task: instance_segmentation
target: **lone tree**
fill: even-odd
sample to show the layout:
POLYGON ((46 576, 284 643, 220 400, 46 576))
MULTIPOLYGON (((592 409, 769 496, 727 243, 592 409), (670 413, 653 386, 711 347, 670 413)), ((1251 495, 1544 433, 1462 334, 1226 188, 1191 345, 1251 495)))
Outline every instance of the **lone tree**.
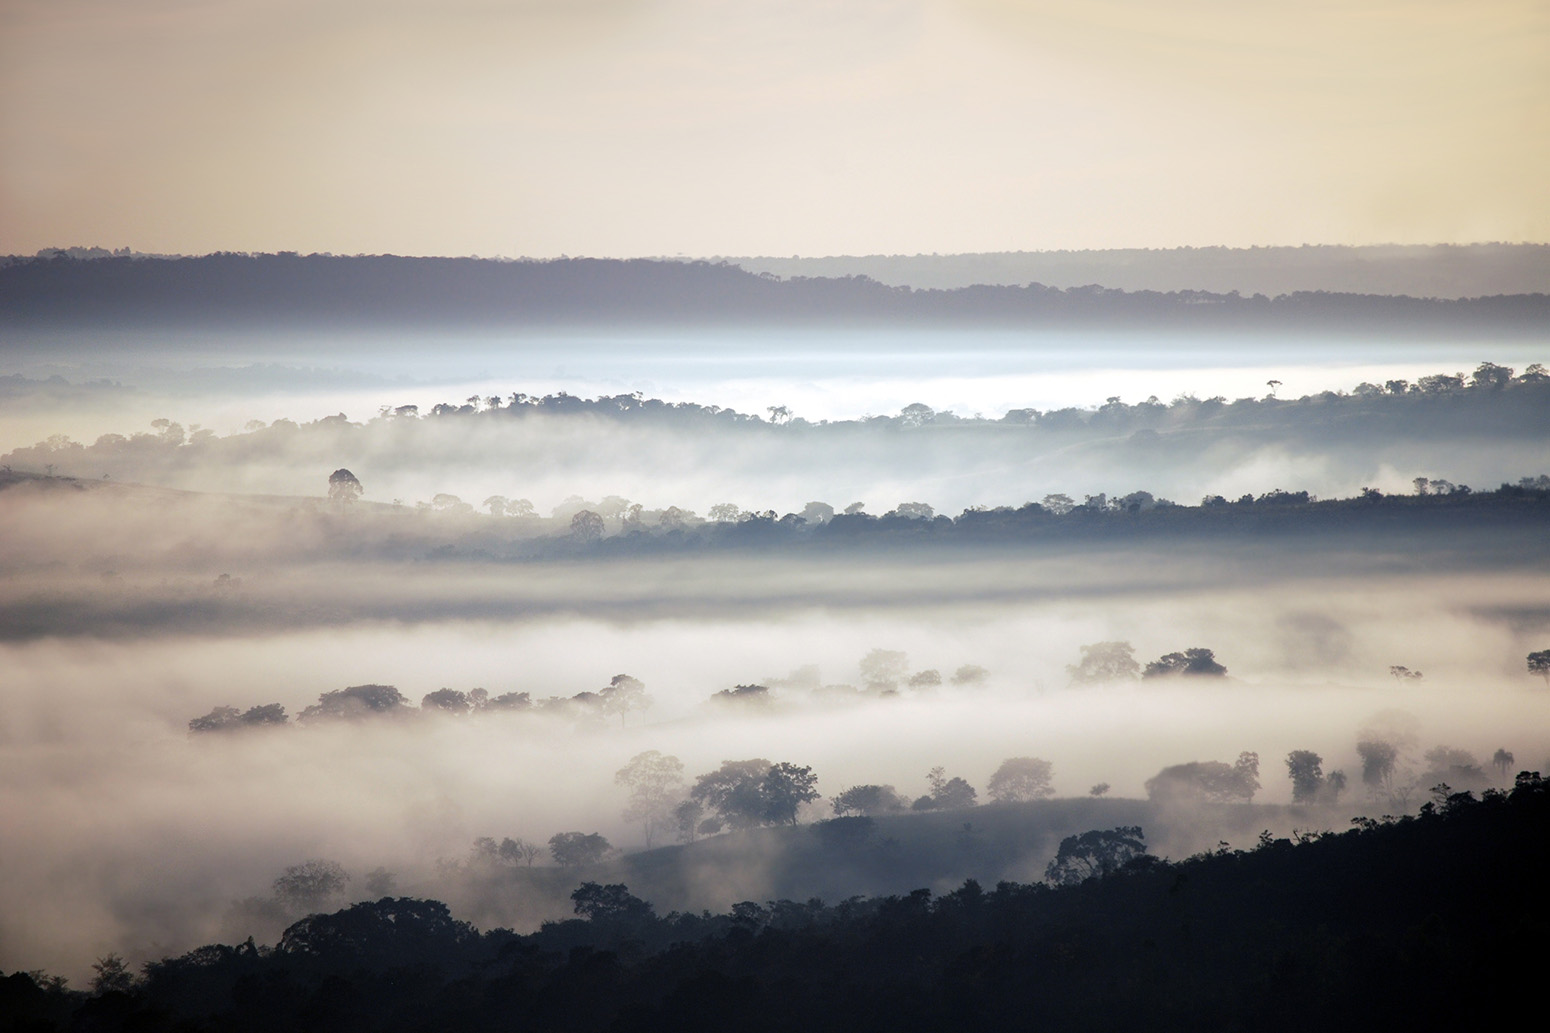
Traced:
POLYGON ((588 543, 595 542, 602 538, 605 529, 603 518, 598 514, 589 510, 583 510, 573 515, 570 524, 570 534, 573 539, 579 542, 588 543))
POLYGON ((1050 761, 1032 757, 1018 757, 1005 760, 991 777, 987 787, 990 797, 997 802, 1011 802, 1041 799, 1052 796, 1055 792, 1051 784, 1052 768, 1050 761))
POLYGON ((1324 779, 1322 771, 1322 758, 1316 753, 1306 750, 1293 750, 1286 758, 1288 774, 1293 784, 1293 803, 1312 803, 1317 800, 1324 785, 1324 779))
POLYGON ((862 679, 869 689, 876 690, 896 689, 908 674, 907 654, 903 652, 873 648, 859 663, 862 679))
POLYGON ((868 816, 901 812, 907 809, 907 803, 893 786, 868 784, 851 787, 833 798, 831 802, 836 816, 868 816))
POLYGON ((1155 800, 1204 800, 1221 803, 1236 802, 1249 803, 1260 787, 1258 753, 1243 751, 1232 765, 1217 761, 1191 762, 1167 767, 1144 784, 1149 798, 1155 800))
POLYGON ((655 750, 648 750, 633 757, 615 776, 615 783, 630 789, 629 801, 622 815, 625 820, 640 823, 649 850, 657 832, 675 826, 674 807, 682 797, 684 765, 677 757, 664 755, 655 750))
POLYGON ((1225 676, 1228 670, 1214 659, 1214 650, 1200 647, 1191 647, 1182 652, 1169 653, 1147 664, 1142 676, 1144 680, 1175 675, 1194 676, 1225 676))
POLYGON ((348 469, 342 468, 336 470, 330 475, 328 497, 331 503, 346 505, 357 501, 363 493, 363 487, 357 477, 348 469))
POLYGON ((1397 746, 1384 740, 1374 738, 1358 741, 1356 748, 1362 763, 1362 782, 1373 792, 1390 789, 1399 753, 1397 746))
POLYGON ((1077 885, 1090 878, 1106 876, 1120 870, 1137 859, 1146 855, 1142 827, 1118 827, 1112 830, 1093 830, 1063 839, 1056 856, 1046 868, 1045 879, 1056 887, 1077 885))
POLYGON ((325 859, 314 859, 287 868, 273 883, 274 894, 288 908, 296 911, 315 912, 322 909, 330 900, 343 892, 349 877, 338 862, 325 859))
POLYGON ((128 993, 134 989, 135 979, 124 959, 116 953, 110 953, 93 963, 92 967, 94 974, 90 982, 90 993, 94 996, 101 996, 108 993, 128 993))
POLYGON ((1086 684, 1135 680, 1141 672, 1141 667, 1134 657, 1134 649, 1128 641, 1112 641, 1081 645, 1081 663, 1066 666, 1067 672, 1073 683, 1086 684))
POLYGON ((587 921, 625 921, 653 917, 653 910, 651 904, 630 894, 626 885, 622 884, 601 885, 594 882, 584 882, 571 895, 575 913, 587 921))
POLYGON ((690 799, 715 812, 724 823, 738 830, 756 827, 764 823, 763 782, 773 765, 761 757, 740 761, 724 761, 717 770, 703 774, 697 778, 690 792, 690 799))
POLYGON ((1537 674, 1543 677, 1548 685, 1550 685, 1550 649, 1528 653, 1526 660, 1528 673, 1537 674))
POLYGON ((802 804, 818 799, 820 794, 815 790, 816 778, 811 768, 783 762, 774 765, 766 776, 763 787, 765 806, 764 821, 773 824, 797 824, 798 812, 802 804))
POLYGON ((619 674, 612 677, 610 684, 598 693, 603 711, 609 714, 619 714, 622 726, 631 712, 647 709, 652 705, 653 700, 645 691, 644 683, 628 674, 619 674))
POLYGON ((550 852, 556 862, 565 867, 578 867, 598 863, 612 849, 611 844, 604 837, 596 833, 566 832, 557 834, 549 839, 550 852))
POLYGON ((414 712, 407 705, 408 701, 395 686, 371 684, 350 687, 321 694, 318 703, 303 710, 298 716, 297 721, 304 724, 316 721, 335 720, 357 720, 369 717, 401 715, 414 712))
POLYGON ((941 766, 935 766, 927 774, 930 793, 919 798, 912 803, 912 809, 919 811, 968 808, 975 805, 978 793, 965 779, 956 776, 949 778, 945 776, 945 769, 941 766))
POLYGON ((772 824, 796 824, 798 811, 802 804, 817 799, 816 778, 811 768, 788 763, 772 764, 761 757, 743 761, 726 761, 715 771, 699 776, 690 792, 690 799, 715 811, 722 822, 737 830, 772 824))
POLYGON ((1503 748, 1499 748, 1495 752, 1492 759, 1493 766, 1497 768, 1500 777, 1504 779, 1508 771, 1516 761, 1513 754, 1503 748))

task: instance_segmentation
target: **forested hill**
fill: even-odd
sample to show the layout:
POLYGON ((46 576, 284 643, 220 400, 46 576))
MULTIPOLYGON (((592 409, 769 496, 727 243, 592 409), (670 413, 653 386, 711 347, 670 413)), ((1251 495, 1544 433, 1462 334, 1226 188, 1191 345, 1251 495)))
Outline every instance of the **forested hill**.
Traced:
POLYGON ((1472 332, 1543 337, 1550 322, 1550 295, 1532 294, 1453 300, 1314 292, 1278 296, 1113 290, 1100 287, 978 286, 944 290, 891 287, 865 277, 778 279, 723 263, 640 260, 564 259, 549 261, 226 253, 193 258, 76 258, 63 255, 12 261, 0 268, 0 329, 350 326, 468 327, 739 324, 748 322, 1051 327, 1120 326, 1247 330, 1385 330, 1419 334, 1472 332))
POLYGON ((921 288, 950 288, 981 284, 1023 284, 1034 281, 1064 288, 1094 283, 1130 291, 1208 290, 1212 292, 1277 295, 1307 290, 1449 298, 1544 292, 1550 288, 1550 244, 1471 244, 1467 245, 1410 245, 1146 248, 943 254, 728 258, 743 268, 785 277, 866 275, 886 283, 921 288))
POLYGON ((1172 864, 1141 853, 1142 829, 1095 830, 1063 841, 1045 884, 982 887, 972 881, 938 898, 926 890, 874 900, 744 902, 725 915, 659 915, 625 886, 583 883, 572 896, 579 917, 522 937, 502 929, 482 934, 434 901, 385 898, 294 923, 274 948, 213 946, 149 965, 140 978, 111 957, 100 963, 91 995, 72 992, 38 973, 0 977, 0 1030, 356 1030, 755 1031, 1109 1031, 1452 1029, 1520 1021, 1537 981, 1550 912, 1538 875, 1550 843, 1550 784, 1525 771, 1511 792, 1490 791, 1480 800, 1440 785, 1418 818, 1363 820, 1345 834, 1298 834, 1299 844, 1264 836, 1252 851, 1219 850, 1172 864))

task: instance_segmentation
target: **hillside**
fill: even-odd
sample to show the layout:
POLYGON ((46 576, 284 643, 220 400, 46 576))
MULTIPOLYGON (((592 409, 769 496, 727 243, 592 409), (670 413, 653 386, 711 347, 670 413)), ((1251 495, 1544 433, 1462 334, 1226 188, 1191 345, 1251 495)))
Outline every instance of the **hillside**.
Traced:
POLYGON ((567 259, 540 262, 370 256, 216 254, 182 259, 116 257, 84 260, 61 256, 17 261, 0 268, 0 327, 31 330, 100 327, 118 330, 167 328, 402 327, 472 328, 640 325, 708 326, 773 321, 780 324, 953 325, 1288 330, 1399 330, 1427 336, 1464 329, 1541 337, 1550 314, 1550 296, 1535 294, 1452 300, 1315 292, 1247 296, 1191 290, 1129 292, 1098 286, 972 286, 948 290, 896 288, 862 276, 780 279, 722 263, 637 260, 567 259))
POLYGON ((388 898, 296 922, 275 948, 211 946, 148 966, 143 980, 108 961, 90 998, 20 973, 0 981, 0 1008, 9 1029, 262 1030, 710 1030, 1110 1030, 1136 1024, 1158 1030, 1434 1028, 1502 1020, 1527 1000, 1534 963, 1550 923, 1545 894, 1534 888, 1534 870, 1550 844, 1550 785, 1525 772, 1511 793, 1491 792, 1482 801, 1441 788, 1419 817, 1363 822, 1345 834, 1262 840, 1254 850, 1221 849, 1172 863, 1133 853, 1135 829, 1121 828, 1063 842, 1078 869, 1099 873, 1061 888, 1003 882, 990 890, 973 880, 942 896, 925 889, 869 901, 740 903, 729 915, 658 915, 628 886, 585 883, 574 893, 578 918, 522 938, 501 930, 481 934, 435 902, 388 898))

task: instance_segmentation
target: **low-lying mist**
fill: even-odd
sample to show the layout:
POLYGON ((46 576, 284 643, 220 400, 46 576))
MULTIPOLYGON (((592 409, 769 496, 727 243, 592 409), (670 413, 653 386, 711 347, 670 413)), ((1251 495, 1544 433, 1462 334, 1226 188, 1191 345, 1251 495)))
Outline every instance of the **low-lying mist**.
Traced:
MULTIPOLYGON (((172 624, 120 639, 44 637, 0 646, 9 704, 0 719, 1 963, 81 974, 92 958, 114 949, 140 960, 214 940, 276 934, 269 884, 289 866, 328 857, 351 874, 348 895, 370 896, 368 872, 390 870, 397 892, 445 897, 486 921, 533 922, 566 914, 565 895, 582 876, 556 870, 539 882, 481 883, 460 870, 479 836, 543 843, 560 831, 598 832, 628 851, 645 846, 641 828, 621 816, 627 797, 613 775, 638 753, 654 749, 682 760, 687 781, 725 761, 757 757, 812 767, 825 801, 853 784, 889 784, 913 799, 936 765, 980 789, 1005 758, 1032 755, 1051 761, 1057 796, 1082 798, 1099 782, 1116 798, 1144 797, 1146 780, 1168 764, 1260 754, 1261 802, 1292 799, 1282 760, 1290 750, 1311 749, 1350 779, 1342 808, 1264 817, 1281 832, 1393 807, 1364 797, 1356 745, 1364 728, 1400 728, 1409 772, 1423 772, 1422 752, 1440 744, 1468 751, 1483 764, 1502 747, 1531 769, 1547 759, 1543 686, 1522 669, 1525 652, 1543 647, 1550 604, 1543 577, 1352 573, 1280 579, 1273 563, 1250 585, 1225 576, 1167 587, 1167 556, 1137 554, 1067 569, 1072 581, 1051 594, 944 603, 920 583, 873 568, 874 590, 902 593, 895 605, 767 601, 752 615, 666 601, 603 620, 554 612, 521 620, 402 621, 189 636, 172 624), (442 688, 564 697, 601 690, 620 672, 642 680, 653 705, 621 716, 587 712, 438 714, 189 734, 188 721, 217 708, 279 703, 294 717, 324 693, 363 683, 394 684, 411 701, 442 688), (1212 649, 1226 676, 1072 685, 1080 644, 1123 640, 1142 663, 1192 646, 1212 649), (903 654, 902 672, 939 671, 941 684, 901 682, 895 693, 869 686, 862 662, 876 649, 903 654), (765 706, 711 702, 713 694, 747 683, 771 687, 765 706), (1071 591, 1078 568, 1106 591, 1071 591), (1137 588, 1124 584, 1125 568, 1155 576, 1137 588), (953 673, 971 665, 986 674, 954 685, 953 673)), ((757 837, 715 863, 702 862, 668 906, 723 907, 765 885, 794 886, 772 839, 757 837)), ((1152 813, 1149 841, 1161 852, 1185 852, 1250 835, 1217 810, 1152 813)), ((737 579, 720 569, 713 580, 757 595, 780 577, 779 564, 746 563, 737 579)), ((935 568, 944 583, 991 579, 986 567, 935 568)), ((642 574, 624 564, 586 575, 629 582, 642 574)), ((805 807, 804 822, 833 813, 821 802, 805 807)), ((1039 576, 1026 566, 1004 574, 1007 582, 1039 576)), ((1034 878, 1047 856, 1019 861, 1034 878)), ((652 585, 670 582, 675 568, 661 566, 652 585)), ((370 591, 393 591, 386 575, 370 591)))
MULTIPOLYGON (((635 381, 591 402, 558 392, 568 383, 611 383, 602 357, 630 351, 617 341, 533 382, 560 385, 546 397, 434 397, 416 372, 292 379, 283 368, 205 382, 7 382, 0 430, 0 733, 0 969, 49 969, 79 980, 110 950, 139 962, 215 941, 272 940, 301 910, 396 892, 447 900, 462 918, 526 928, 569 913, 568 895, 582 879, 627 883, 659 908, 722 909, 739 900, 887 892, 1040 875, 1063 834, 1142 823, 1153 850, 1172 855, 1417 808, 1439 780, 1477 789, 1550 764, 1545 688, 1524 658, 1550 647, 1550 542, 1544 535, 1549 375, 1494 366, 1301 397, 1117 402, 1035 412, 989 388, 1014 365, 1031 397, 1047 370, 1003 339, 981 365, 939 346, 920 362, 967 365, 960 395, 887 402, 896 416, 829 422, 776 396, 755 417, 704 403, 641 398, 635 381), (642 823, 616 773, 651 750, 682 763, 670 803, 727 760, 789 763, 817 778, 794 828, 715 829, 642 823), (1255 799, 1152 799, 1147 786, 1165 767, 1244 771, 1258 754, 1255 799), (1011 757, 1048 762, 1054 799, 985 805, 994 774, 1011 757), (891 786, 906 809, 868 824, 817 825, 854 786, 891 786), (114 420, 180 396, 258 421, 201 428, 170 410, 146 430, 114 420), (566 832, 601 835, 617 850, 581 865, 556 865, 549 839, 566 832), (354 420, 286 408, 334 392, 374 402, 354 420), (1286 758, 1296 750, 1319 755, 1313 802, 1295 798, 1286 758), (285 896, 286 870, 315 861, 329 892, 285 896), (941 409, 996 398, 987 418, 941 409), (1374 776, 1372 743, 1394 749, 1391 766, 1374 776), (59 418, 37 446, 12 435, 59 418)), ((734 401, 769 389, 771 360, 716 366, 709 346, 664 367, 659 346, 638 368, 741 387, 734 401)), ((886 343, 788 374, 818 396, 890 359, 886 343)), ((1181 376, 1222 364, 1185 354, 1151 362, 1181 376)), ((1356 358, 1391 371, 1419 354, 1377 351, 1356 358)), ((1098 377, 1096 360, 1066 358, 1061 376, 1098 377)), ((1293 380, 1257 369, 1270 395, 1293 380)), ((500 375, 452 364, 473 385, 500 375)))
POLYGON ((0 438, 11 447, 0 460, 16 469, 200 490, 317 495, 329 471, 346 466, 362 479, 368 500, 412 504, 451 494, 477 506, 487 497, 527 498, 544 514, 570 497, 625 497, 659 509, 673 504, 700 512, 720 502, 790 512, 817 498, 839 508, 860 500, 879 513, 908 500, 951 510, 1043 496, 1141 490, 1187 503, 1206 495, 1290 489, 1349 496, 1365 485, 1400 491, 1416 476, 1445 477, 1483 487, 1540 470, 1547 463, 1540 380, 1502 383, 1436 369, 1514 370, 1447 353, 1448 367, 1404 352, 1405 362, 1365 362, 1334 348, 1323 365, 1306 366, 1329 341, 1266 355, 1267 366, 1226 369, 1216 352, 1172 340, 1028 344, 1021 352, 995 335, 980 344, 930 338, 889 347, 866 338, 840 339, 827 354, 805 339, 792 344, 802 376, 776 372, 736 349, 707 350, 705 342, 591 342, 576 354, 595 357, 598 375, 558 375, 551 369, 501 377, 479 367, 499 351, 469 352, 467 377, 423 380, 424 370, 356 373, 346 368, 255 367, 136 372, 124 382, 4 378, 0 438), (636 412, 581 404, 569 391, 618 399, 623 406, 661 400, 636 412), (515 406, 513 396, 552 404, 515 406), (508 411, 488 412, 492 398, 508 411))

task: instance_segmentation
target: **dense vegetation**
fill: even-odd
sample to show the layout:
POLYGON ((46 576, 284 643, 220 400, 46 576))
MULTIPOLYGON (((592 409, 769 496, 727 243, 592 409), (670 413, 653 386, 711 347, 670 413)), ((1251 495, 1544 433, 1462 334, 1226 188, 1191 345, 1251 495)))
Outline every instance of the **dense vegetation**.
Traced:
POLYGON ((1487 791, 1481 799, 1440 786, 1418 817, 1359 821, 1347 833, 1299 836, 1297 844, 1265 836, 1253 851, 1219 850, 1172 864, 1141 853, 1142 830, 1126 827, 1067 838, 1042 885, 964 886, 936 899, 927 891, 869 900, 744 902, 723 915, 657 914, 623 885, 582 884, 572 895, 577 917, 523 937, 501 929, 481 934, 434 901, 388 897, 294 923, 275 946, 210 946, 130 972, 115 956, 100 960, 90 993, 77 993, 37 972, 0 978, 0 1029, 11 1030, 710 1030, 1110 1030, 1138 1025, 1157 1030, 1443 1028, 1488 1021, 1525 996, 1550 917, 1533 875, 1550 844, 1550 782, 1524 772, 1510 792, 1487 791))

